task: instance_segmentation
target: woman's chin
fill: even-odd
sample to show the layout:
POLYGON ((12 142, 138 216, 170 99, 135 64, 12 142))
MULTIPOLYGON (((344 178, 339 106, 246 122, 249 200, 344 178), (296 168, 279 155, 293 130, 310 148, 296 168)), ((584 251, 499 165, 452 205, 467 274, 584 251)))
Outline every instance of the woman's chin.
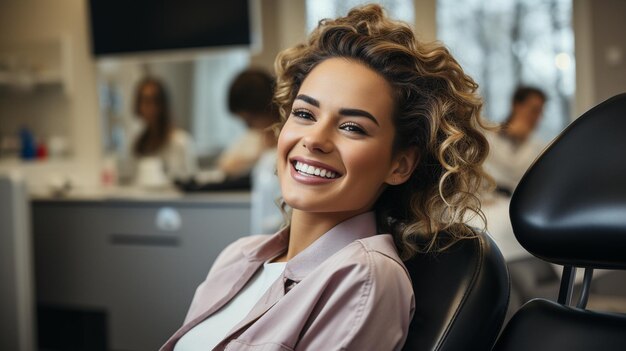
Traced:
POLYGON ((313 201, 310 199, 299 197, 295 197, 297 198, 283 199, 284 201, 292 210, 309 213, 316 213, 329 212, 330 206, 326 203, 322 203, 318 201, 313 201))

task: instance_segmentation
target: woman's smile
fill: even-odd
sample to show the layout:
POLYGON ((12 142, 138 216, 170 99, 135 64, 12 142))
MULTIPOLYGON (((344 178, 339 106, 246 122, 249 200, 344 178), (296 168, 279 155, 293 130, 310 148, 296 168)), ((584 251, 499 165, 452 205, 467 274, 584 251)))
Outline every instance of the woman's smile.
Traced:
POLYGON ((291 176, 297 181, 305 184, 309 184, 313 185, 318 184, 327 184, 342 176, 342 174, 334 168, 324 163, 318 161, 306 159, 299 157, 293 157, 290 161, 292 171, 291 172, 291 176))
POLYGON ((308 163, 297 161, 294 164, 294 168, 301 174, 329 179, 333 179, 338 177, 337 173, 322 167, 316 167, 308 163))

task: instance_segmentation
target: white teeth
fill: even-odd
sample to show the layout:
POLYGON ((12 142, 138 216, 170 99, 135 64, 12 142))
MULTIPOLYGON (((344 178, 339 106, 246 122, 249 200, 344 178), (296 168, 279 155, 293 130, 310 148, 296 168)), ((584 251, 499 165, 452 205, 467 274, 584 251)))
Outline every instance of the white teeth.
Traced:
POLYGON ((296 161, 295 165, 295 169, 302 173, 305 173, 311 175, 323 177, 331 179, 336 177, 336 173, 322 168, 318 168, 304 163, 299 161, 296 161))

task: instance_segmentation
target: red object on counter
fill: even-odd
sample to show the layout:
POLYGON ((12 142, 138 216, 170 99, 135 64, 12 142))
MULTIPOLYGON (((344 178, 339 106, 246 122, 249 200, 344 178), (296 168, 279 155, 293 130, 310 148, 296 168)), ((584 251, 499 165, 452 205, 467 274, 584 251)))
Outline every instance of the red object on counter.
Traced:
POLYGON ((42 160, 47 158, 48 154, 48 152, 46 144, 43 142, 39 142, 36 149, 36 158, 42 160))

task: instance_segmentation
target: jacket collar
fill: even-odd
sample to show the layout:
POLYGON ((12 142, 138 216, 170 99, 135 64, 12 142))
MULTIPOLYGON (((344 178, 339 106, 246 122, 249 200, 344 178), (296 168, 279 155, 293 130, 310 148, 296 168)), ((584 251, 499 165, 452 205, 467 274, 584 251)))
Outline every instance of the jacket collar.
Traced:
MULTIPOLYGON (((295 282, 299 282, 324 261, 341 249, 356 240, 362 239, 377 234, 377 229, 375 216, 375 212, 366 212, 341 222, 324 234, 304 250, 290 260, 285 267, 284 277, 295 282)), ((272 258, 287 250, 289 239, 289 226, 271 236, 260 245, 250 245, 243 248, 243 253, 250 261, 263 262, 272 258)))

